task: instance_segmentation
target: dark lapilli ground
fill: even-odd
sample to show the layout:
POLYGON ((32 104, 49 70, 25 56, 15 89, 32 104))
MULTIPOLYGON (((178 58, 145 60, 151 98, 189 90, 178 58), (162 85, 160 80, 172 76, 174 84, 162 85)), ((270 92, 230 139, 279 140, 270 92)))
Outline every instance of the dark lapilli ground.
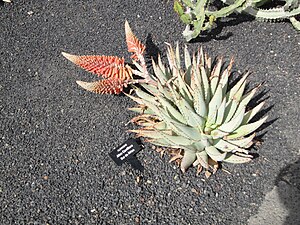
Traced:
POLYGON ((262 131, 264 143, 255 150, 260 156, 248 165, 223 165, 231 174, 220 171, 209 179, 204 179, 204 175, 196 176, 193 168, 183 175, 166 157, 162 159, 148 145, 137 155, 145 168, 143 175, 127 165, 117 167, 107 153, 131 136, 125 131, 130 128, 127 124, 133 114, 125 110, 134 103, 125 96, 102 96, 86 92, 76 85, 75 80, 91 80, 95 77, 80 69, 62 57, 61 50, 73 54, 100 54, 125 56, 129 61, 123 27, 126 18, 135 33, 144 43, 149 34, 161 52, 165 51, 164 41, 184 43, 181 33, 184 28, 171 8, 173 3, 160 0, 146 1, 129 0, 125 2, 120 0, 92 1, 46 1, 22 0, 0 5, 0 176, 0 224, 168 224, 246 224, 249 217, 256 213, 266 192, 272 189, 280 171, 299 158, 299 138, 300 66, 299 62, 300 36, 289 23, 264 23, 236 18, 227 26, 220 27, 210 36, 188 45, 190 49, 196 49, 202 45, 211 56, 223 55, 228 60, 231 56, 235 57, 235 71, 252 70, 250 86, 265 81, 263 90, 268 98, 267 107, 271 106, 269 121, 277 120, 262 131), (140 183, 135 182, 138 176, 142 177, 140 183))

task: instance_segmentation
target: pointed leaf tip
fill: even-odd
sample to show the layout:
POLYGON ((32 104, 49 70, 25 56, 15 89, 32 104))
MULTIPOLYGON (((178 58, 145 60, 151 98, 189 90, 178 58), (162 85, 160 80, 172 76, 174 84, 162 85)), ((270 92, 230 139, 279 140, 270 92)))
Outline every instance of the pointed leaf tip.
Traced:
POLYGON ((127 33, 131 32, 132 33, 131 29, 129 25, 129 23, 126 19, 125 22, 125 33, 127 33))
POLYGON ((93 91, 96 86, 96 82, 86 82, 77 80, 76 83, 84 89, 89 91, 93 91))
POLYGON ((79 57, 75 55, 70 54, 65 52, 62 52, 62 55, 67 59, 72 62, 76 64, 78 60, 79 57))

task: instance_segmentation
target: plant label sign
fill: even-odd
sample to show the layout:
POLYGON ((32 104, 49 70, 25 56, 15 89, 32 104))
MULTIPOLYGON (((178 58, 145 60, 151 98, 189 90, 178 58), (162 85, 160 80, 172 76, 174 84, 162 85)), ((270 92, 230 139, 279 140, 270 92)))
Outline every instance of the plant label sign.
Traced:
POLYGON ((135 154, 139 152, 141 150, 141 146, 139 145, 135 139, 129 139, 121 145, 113 150, 113 151, 109 153, 110 156, 113 160, 118 166, 122 165, 124 162, 128 162, 131 164, 132 161, 136 161, 133 159, 136 159, 135 154))

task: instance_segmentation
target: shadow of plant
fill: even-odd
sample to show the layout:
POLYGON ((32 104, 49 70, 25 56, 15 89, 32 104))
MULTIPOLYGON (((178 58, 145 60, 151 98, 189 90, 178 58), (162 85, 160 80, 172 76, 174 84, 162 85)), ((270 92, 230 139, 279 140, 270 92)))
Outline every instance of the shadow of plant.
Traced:
POLYGON ((153 42, 152 35, 149 33, 147 36, 146 41, 146 45, 145 43, 146 49, 146 55, 147 61, 149 60, 151 64, 150 58, 151 59, 152 59, 156 62, 157 62, 158 56, 162 54, 162 53, 156 44, 153 42))
POLYGON ((300 159, 294 163, 289 165, 283 169, 281 171, 277 177, 275 184, 278 188, 278 193, 281 201, 284 205, 288 211, 288 215, 285 220, 284 224, 287 225, 300 224, 299 207, 300 209, 300 159))
POLYGON ((224 28, 229 27, 235 26, 242 23, 254 20, 254 18, 250 16, 246 15, 237 14, 233 14, 225 18, 217 21, 215 26, 212 30, 208 31, 204 31, 196 38, 190 41, 190 43, 204 42, 208 42, 212 40, 226 40, 232 36, 234 36, 232 32, 225 33, 227 34, 222 34, 224 28))

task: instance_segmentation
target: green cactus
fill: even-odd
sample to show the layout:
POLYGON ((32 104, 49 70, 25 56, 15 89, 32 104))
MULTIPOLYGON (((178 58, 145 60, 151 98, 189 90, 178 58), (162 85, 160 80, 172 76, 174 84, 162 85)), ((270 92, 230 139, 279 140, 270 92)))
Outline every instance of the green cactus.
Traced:
POLYGON ((244 13, 252 16, 259 20, 266 21, 279 21, 287 19, 292 23, 296 30, 300 30, 300 22, 294 17, 300 14, 300 7, 299 0, 286 0, 284 5, 268 9, 262 9, 261 7, 270 2, 270 0, 221 0, 226 6, 218 10, 214 11, 211 10, 211 4, 209 0, 174 0, 174 10, 179 16, 182 22, 186 24, 186 28, 183 32, 183 35, 187 41, 189 41, 195 38, 203 31, 207 30, 211 30, 213 25, 218 18, 226 17, 233 13, 244 13))

